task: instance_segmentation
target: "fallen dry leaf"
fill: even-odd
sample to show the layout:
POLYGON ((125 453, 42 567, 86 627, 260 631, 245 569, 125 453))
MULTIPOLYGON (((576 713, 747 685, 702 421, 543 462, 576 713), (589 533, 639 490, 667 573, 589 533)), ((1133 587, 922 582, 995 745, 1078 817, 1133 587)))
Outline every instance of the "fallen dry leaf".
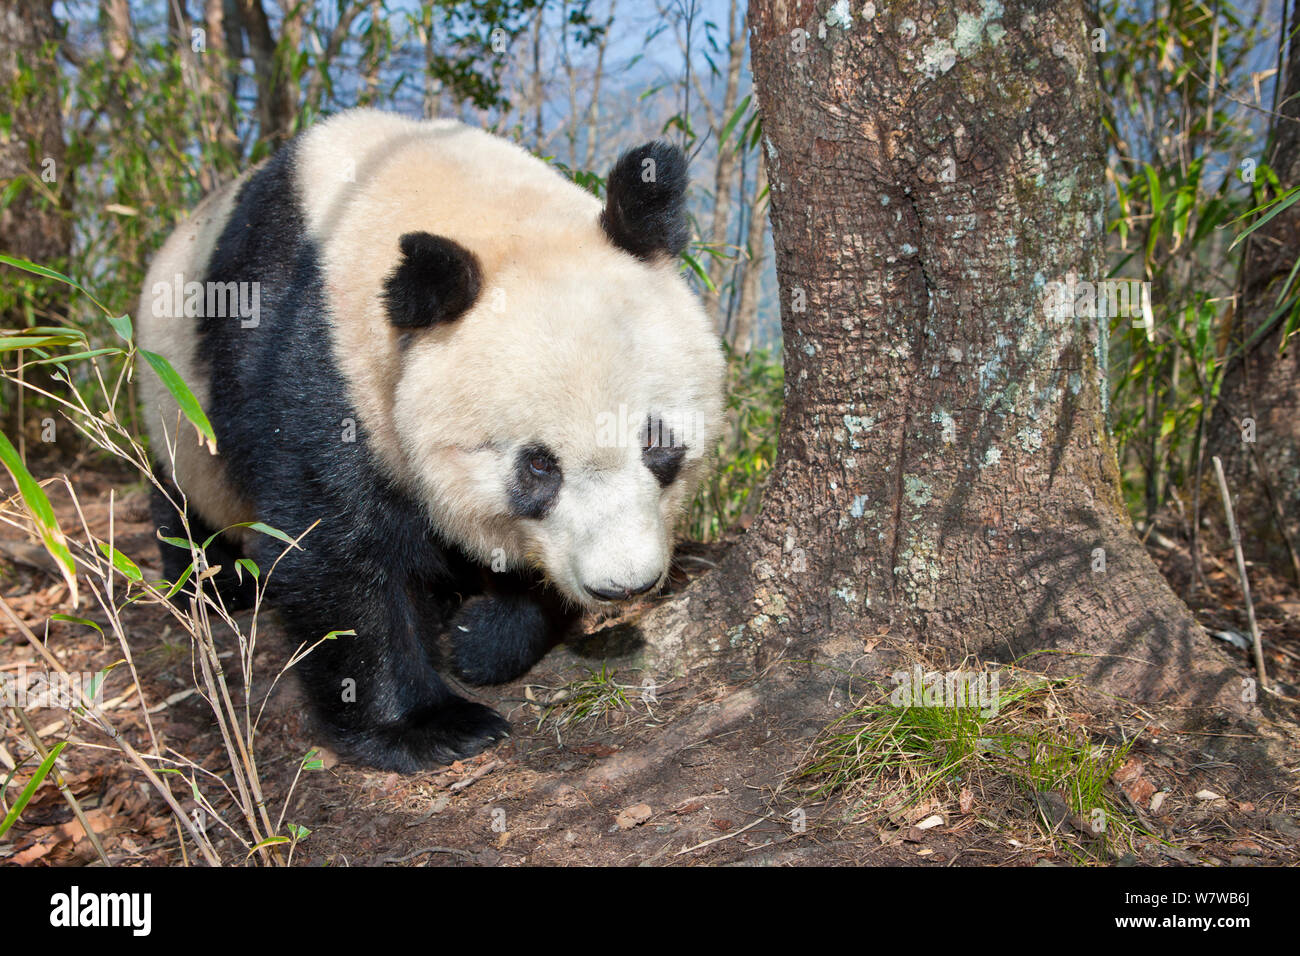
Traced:
POLYGON ((575 753, 603 758, 610 756, 618 752, 620 748, 604 744, 597 743, 569 748, 575 753))
POLYGON ((938 801, 931 799, 923 802, 910 809, 906 814, 905 819, 907 823, 914 825, 919 821, 931 816, 939 807, 938 801))
MULTIPOLYGON (((74 842, 85 838, 85 831, 80 822, 75 818, 58 826, 55 831, 56 837, 60 840, 70 840, 74 842)), ((101 834, 115 825, 113 820, 103 810, 95 809, 85 813, 86 820, 89 825, 97 834, 101 834)))
POLYGON ((1230 844, 1229 849, 1229 853, 1245 856, 1262 856, 1264 852, 1263 847, 1255 841, 1247 839, 1242 839, 1230 844))
POLYGON ((332 769, 339 764, 339 756, 335 751, 328 747, 321 745, 317 745, 310 749, 317 750, 317 758, 321 763, 323 769, 328 770, 332 769))
POLYGON ((39 841, 9 858, 10 862, 15 865, 25 865, 35 861, 50 853, 58 843, 54 840, 46 838, 39 841))
POLYGON ((1293 840, 1300 840, 1300 827, 1288 816, 1282 813, 1276 813, 1268 816, 1268 822, 1273 830, 1293 840))
POLYGON ((620 829, 630 829, 646 822, 653 814, 652 808, 647 804, 642 803, 624 809, 616 816, 615 821, 620 829))
POLYGON ((1155 786, 1143 776, 1144 764, 1135 758, 1131 758, 1112 776, 1115 781, 1134 805, 1140 807, 1147 806, 1156 790, 1155 786))

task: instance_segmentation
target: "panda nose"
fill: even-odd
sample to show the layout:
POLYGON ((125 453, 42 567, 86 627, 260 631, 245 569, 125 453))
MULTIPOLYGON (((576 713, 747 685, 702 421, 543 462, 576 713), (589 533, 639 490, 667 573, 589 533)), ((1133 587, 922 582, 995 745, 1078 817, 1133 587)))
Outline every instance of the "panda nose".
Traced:
POLYGON ((658 579, 653 579, 643 584, 628 587, 598 588, 584 585, 585 589, 591 594, 599 599, 607 601, 624 601, 645 593, 654 588, 658 582, 658 579))

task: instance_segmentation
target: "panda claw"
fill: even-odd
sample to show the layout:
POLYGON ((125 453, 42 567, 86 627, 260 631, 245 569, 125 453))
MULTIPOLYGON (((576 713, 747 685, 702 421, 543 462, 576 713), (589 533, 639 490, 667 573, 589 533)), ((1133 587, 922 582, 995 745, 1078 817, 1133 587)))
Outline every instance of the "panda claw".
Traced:
POLYGON ((414 772, 448 764, 474 756, 510 735, 510 724, 499 714, 487 706, 457 698, 437 707, 409 716, 397 725, 390 725, 362 739, 345 742, 345 746, 362 762, 377 769, 414 772))

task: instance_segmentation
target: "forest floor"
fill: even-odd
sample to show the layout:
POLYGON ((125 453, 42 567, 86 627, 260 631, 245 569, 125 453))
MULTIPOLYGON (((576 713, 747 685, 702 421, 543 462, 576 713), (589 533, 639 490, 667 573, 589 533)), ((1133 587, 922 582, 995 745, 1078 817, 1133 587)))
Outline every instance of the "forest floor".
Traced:
MULTIPOLYGON (((359 769, 340 762, 314 734, 294 680, 276 683, 263 716, 256 757, 268 806, 311 834, 293 850, 295 865, 803 865, 1275 865, 1300 863, 1300 725, 1295 708, 1269 700, 1248 732, 1203 720, 1192 733, 1184 714, 1092 699, 1080 688, 1058 689, 1045 712, 1099 746, 1124 741, 1123 763, 1100 782, 1124 821, 1099 838, 1060 796, 993 776, 949 779, 911 804, 892 798, 901 783, 887 776, 851 792, 819 794, 793 775, 829 722, 855 703, 840 690, 828 695, 824 714, 797 713, 751 688, 712 676, 692 676, 657 686, 650 696, 587 656, 581 641, 557 649, 520 682, 475 694, 510 717, 515 734, 490 752, 443 770, 408 776, 359 769), (292 783, 312 749, 324 764, 292 783), (656 742, 654 761, 643 752, 647 740, 656 742)), ((196 693, 189 641, 162 607, 140 604, 123 613, 141 686, 135 687, 125 666, 110 671, 102 694, 115 725, 141 752, 153 747, 139 697, 141 693, 162 752, 181 753, 215 774, 202 781, 218 810, 237 830, 243 825, 220 783, 232 780, 225 746, 203 697, 196 693)), ((176 865, 194 854, 163 802, 106 739, 89 727, 68 728, 61 710, 33 710, 30 715, 45 745, 71 739, 59 762, 66 782, 115 865, 176 865)), ((0 843, 0 864, 82 866, 97 855, 62 795, 47 781, 0 843)), ((81 468, 76 483, 87 523, 106 538, 112 492, 114 541, 149 575, 161 573, 144 490, 123 486, 123 476, 81 468)), ((43 553, 12 528, 0 527, 0 595, 38 635, 54 612, 104 619, 70 605, 67 586, 47 570, 43 553)), ((1300 590, 1260 568, 1250 570, 1269 674, 1290 699, 1300 695, 1300 590)), ((1191 599, 1198 618, 1210 631, 1249 633, 1231 553, 1206 557, 1208 588, 1191 599)), ((98 671, 122 659, 118 645, 82 624, 50 622, 47 644, 68 671, 98 671)), ((12 709, 0 708, 0 760, 10 806, 39 762, 12 709)), ((255 656, 256 702, 287 659, 271 616, 265 615, 255 656)), ((1191 564, 1171 530, 1162 528, 1149 548, 1179 594, 1186 596, 1191 564)), ((0 616, 0 676, 40 670, 34 649, 0 616)), ((224 862, 239 864, 249 855, 233 836, 208 823, 224 862)), ((50 490, 62 526, 77 526, 76 513, 65 492, 50 490)), ((696 546, 682 566, 696 574, 717 551, 696 546)), ((196 807, 187 783, 167 777, 187 814, 196 807)), ((1248 653, 1226 644, 1244 679, 1253 674, 1248 653)))

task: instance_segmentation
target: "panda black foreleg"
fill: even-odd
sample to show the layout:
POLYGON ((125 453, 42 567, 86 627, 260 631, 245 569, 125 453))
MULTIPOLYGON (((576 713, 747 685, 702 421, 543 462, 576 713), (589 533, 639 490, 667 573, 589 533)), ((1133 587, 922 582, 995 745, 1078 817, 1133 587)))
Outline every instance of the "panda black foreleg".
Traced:
POLYGON ((294 640, 315 647, 299 665, 301 679, 325 728, 349 757, 375 768, 411 772, 473 756, 509 733, 509 723, 489 707, 454 695, 435 669, 425 647, 422 623, 404 581, 377 562, 361 561, 354 552, 340 575, 340 561, 328 559, 333 550, 311 545, 310 535, 305 543, 308 551, 278 570, 283 584, 275 596, 283 619, 294 640), (335 629, 355 629, 356 635, 341 635, 316 644, 326 634, 335 629))
POLYGON ((494 684, 508 682, 525 673, 557 643, 578 617, 578 613, 563 607, 555 597, 537 588, 512 586, 468 599, 452 621, 451 636, 457 674, 471 684, 494 684))

